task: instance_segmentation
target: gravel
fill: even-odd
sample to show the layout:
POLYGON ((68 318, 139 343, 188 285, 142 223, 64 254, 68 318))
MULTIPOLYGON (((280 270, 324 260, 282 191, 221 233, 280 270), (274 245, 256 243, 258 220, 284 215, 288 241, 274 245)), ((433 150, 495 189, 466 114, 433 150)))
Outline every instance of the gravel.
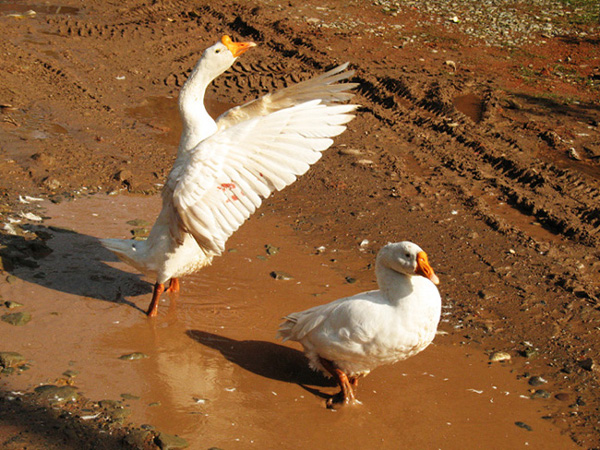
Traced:
POLYGON ((598 25, 598 14, 591 2, 578 2, 581 6, 572 7, 560 0, 530 0, 526 2, 499 0, 455 0, 451 1, 443 0, 375 0, 373 4, 382 8, 384 12, 393 16, 401 14, 409 8, 430 16, 421 26, 442 26, 450 30, 458 31, 468 36, 483 40, 487 46, 515 46, 525 44, 543 44, 544 37, 567 36, 587 36, 585 32, 576 30, 570 22, 589 21, 595 17, 598 25))

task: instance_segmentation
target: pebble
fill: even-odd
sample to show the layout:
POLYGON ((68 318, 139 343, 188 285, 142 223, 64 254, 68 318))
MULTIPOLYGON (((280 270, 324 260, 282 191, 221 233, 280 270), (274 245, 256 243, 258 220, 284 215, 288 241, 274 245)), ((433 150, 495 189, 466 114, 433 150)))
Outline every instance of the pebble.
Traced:
POLYGON ((149 356, 143 353, 139 352, 133 352, 133 353, 121 355, 118 359, 125 360, 136 360, 148 358, 149 356))
POLYGON ((184 439, 178 436, 160 432, 156 440, 158 445, 161 450, 171 450, 187 448, 189 446, 188 442, 184 439))
POLYGON ((567 393, 559 393, 555 395, 555 398, 560 401, 569 401, 570 397, 571 396, 567 393))
POLYGON ((525 423, 520 421, 518 421, 514 424, 521 428, 525 429, 528 431, 532 431, 532 427, 525 423))
POLYGON ((19 312, 17 313, 13 313, 2 315, 0 319, 5 322, 15 326, 23 326, 27 324, 31 319, 31 314, 27 312, 19 312))
POLYGON ((491 362, 500 362, 507 361, 511 360, 511 356, 509 353, 502 351, 497 351, 499 352, 495 352, 490 355, 489 360, 491 362))
POLYGON ((133 429, 128 432, 127 436, 125 436, 124 441, 133 448, 145 448, 148 446, 148 442, 152 439, 153 433, 149 430, 133 429))
POLYGON ((348 155, 357 156, 362 154, 362 152, 360 150, 352 148, 343 148, 339 150, 338 153, 342 155, 348 155))
POLYGON ((550 397, 550 393, 548 391, 541 389, 539 389, 537 390, 531 394, 530 398, 533 399, 537 399, 539 398, 546 399, 550 397))
POLYGON ((73 378, 77 376, 79 373, 79 371, 70 369, 63 372, 63 375, 69 378, 73 378))
POLYGON ((285 272, 281 271, 273 271, 269 273, 271 277, 277 280, 293 280, 293 276, 285 272))
POLYGON ((150 231, 149 228, 135 228, 131 230, 131 233, 133 237, 133 239, 137 240, 146 239, 148 236, 150 231))
POLYGON ((5 301, 4 303, 5 307, 9 309, 13 309, 24 306, 24 305, 18 302, 12 301, 5 301))
POLYGON ((539 386, 543 384, 547 383, 547 380, 539 376, 533 376, 528 380, 528 384, 532 386, 539 386))
POLYGON ((275 246, 268 244, 265 245, 265 250, 268 255, 273 255, 278 253, 279 252, 279 248, 275 246))
POLYGON ((140 228, 146 227, 150 227, 151 225, 151 223, 145 220, 141 219, 134 219, 126 222, 126 224, 136 227, 142 227, 140 228))
POLYGON ((17 365, 25 361, 25 358, 20 354, 16 352, 0 352, 0 366, 4 368, 12 367, 17 365))
POLYGON ((596 365, 593 360, 592 358, 587 358, 582 360, 578 361, 578 365, 585 370, 590 371, 596 369, 596 365))
POLYGON ((140 397, 134 394, 127 393, 123 393, 119 396, 125 400, 136 400, 140 399, 140 397))
POLYGON ((35 388, 34 390, 40 397, 42 399, 52 404, 64 404, 70 402, 75 402, 79 397, 76 387, 70 386, 42 385, 35 388))

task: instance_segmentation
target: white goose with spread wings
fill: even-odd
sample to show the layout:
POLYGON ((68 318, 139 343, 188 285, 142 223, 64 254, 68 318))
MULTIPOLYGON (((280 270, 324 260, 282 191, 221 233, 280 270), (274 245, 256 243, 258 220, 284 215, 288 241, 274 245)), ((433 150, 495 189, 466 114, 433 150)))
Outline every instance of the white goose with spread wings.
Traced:
POLYGON ((346 71, 347 64, 339 66, 317 77, 291 86, 230 110, 214 121, 204 108, 204 94, 209 83, 230 67, 239 55, 255 45, 251 42, 235 43, 225 35, 221 41, 206 50, 181 90, 179 104, 183 128, 177 157, 163 190, 163 207, 146 241, 102 239, 102 244, 126 262, 142 272, 157 278, 147 316, 157 316, 159 298, 170 280, 169 291, 179 291, 178 278, 202 268, 223 252, 227 240, 273 191, 283 189, 307 171, 333 143, 331 138, 342 133, 353 116, 356 105, 340 104, 353 96, 347 91, 357 86, 353 83, 340 83, 353 75, 353 71, 346 71))

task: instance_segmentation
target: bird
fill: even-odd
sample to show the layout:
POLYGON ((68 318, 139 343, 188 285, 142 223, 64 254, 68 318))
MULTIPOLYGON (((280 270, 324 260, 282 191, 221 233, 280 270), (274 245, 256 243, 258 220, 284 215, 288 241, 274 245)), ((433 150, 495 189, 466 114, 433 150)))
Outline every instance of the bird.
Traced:
POLYGON ((227 35, 205 50, 181 89, 178 104, 183 127, 175 161, 162 190, 162 208, 146 240, 117 239, 111 238, 99 239, 102 245, 113 252, 123 261, 155 280, 152 299, 146 313, 148 317, 157 317, 160 298, 163 292, 180 292, 179 278, 192 273, 211 263, 214 257, 223 253, 227 240, 270 194, 291 184, 322 156, 322 152, 333 144, 333 138, 344 131, 358 105, 345 103, 355 94, 348 92, 359 84, 346 81, 355 73, 345 63, 315 77, 286 87, 229 110, 213 120, 204 107, 204 93, 212 81, 232 66, 239 56, 255 46, 255 42, 235 42, 227 35))
POLYGON ((405 241, 386 244, 382 247, 376 257, 375 271, 379 289, 365 292, 287 315, 277 331, 277 337, 285 341, 296 341, 302 344, 311 368, 335 379, 341 391, 327 399, 327 406, 332 408, 353 403, 361 403, 355 398, 359 378, 366 376, 376 367, 406 359, 424 350, 434 340, 441 315, 441 297, 437 287, 439 279, 429 263, 427 254, 415 243, 405 241))

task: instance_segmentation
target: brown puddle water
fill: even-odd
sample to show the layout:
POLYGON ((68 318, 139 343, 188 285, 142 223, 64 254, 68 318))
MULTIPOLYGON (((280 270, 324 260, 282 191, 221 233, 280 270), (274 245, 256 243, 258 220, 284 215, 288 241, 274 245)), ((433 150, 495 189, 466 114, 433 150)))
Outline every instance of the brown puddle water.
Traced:
POLYGON ((543 418, 546 400, 529 400, 527 382, 517 380, 510 366, 490 365, 481 347, 459 345, 448 322, 440 326, 451 334, 439 336, 425 352, 397 365, 381 367, 363 380, 357 395, 363 404, 336 411, 326 410, 323 395, 338 391, 326 380, 309 370, 297 344, 281 344, 273 338, 282 315, 375 287, 374 276, 349 284, 343 279, 348 270, 364 270, 365 260, 357 261, 327 241, 306 246, 290 227, 294 221, 264 207, 229 240, 228 251, 199 273, 183 279, 182 291, 178 299, 164 297, 157 318, 149 321, 142 312, 149 303, 152 280, 144 280, 100 247, 95 237, 127 237, 132 227, 125 222, 134 219, 154 220, 160 199, 98 195, 56 205, 47 204, 42 229, 48 226, 70 228, 75 233, 49 229, 54 237, 47 242, 55 251, 39 261, 40 267, 15 269, 16 282, 0 285, 3 298, 23 303, 34 319, 23 328, 0 323, 3 351, 17 351, 33 362, 30 370, 1 379, 3 390, 23 390, 57 380, 65 370, 76 370, 75 385, 91 400, 120 399, 122 394, 131 394, 140 398, 124 401, 131 410, 131 421, 184 437, 192 448, 263 449, 434 448, 455 449, 478 448, 577 448, 561 431, 543 418), (275 280, 269 274, 273 271, 285 271, 295 278, 287 281, 275 280), (148 358, 125 362, 119 356, 140 351, 148 358), (279 252, 270 256, 265 253, 266 243, 279 248, 279 252), (532 431, 516 426, 515 422, 527 423, 532 431), (321 254, 314 250, 323 244, 327 248, 321 254))
POLYGON ((475 123, 479 123, 483 118, 483 102, 481 98, 474 94, 469 93, 464 95, 458 96, 453 99, 453 103, 456 109, 464 114, 468 117, 475 123))
MULTIPOLYGON (((150 127, 158 132, 157 137, 167 144, 177 145, 182 130, 182 126, 176 97, 147 97, 140 105, 127 109, 127 113, 132 117, 147 124, 150 127)), ((236 105, 234 104, 221 102, 216 98, 207 95, 204 103, 209 114, 215 119, 223 113, 236 105)))

